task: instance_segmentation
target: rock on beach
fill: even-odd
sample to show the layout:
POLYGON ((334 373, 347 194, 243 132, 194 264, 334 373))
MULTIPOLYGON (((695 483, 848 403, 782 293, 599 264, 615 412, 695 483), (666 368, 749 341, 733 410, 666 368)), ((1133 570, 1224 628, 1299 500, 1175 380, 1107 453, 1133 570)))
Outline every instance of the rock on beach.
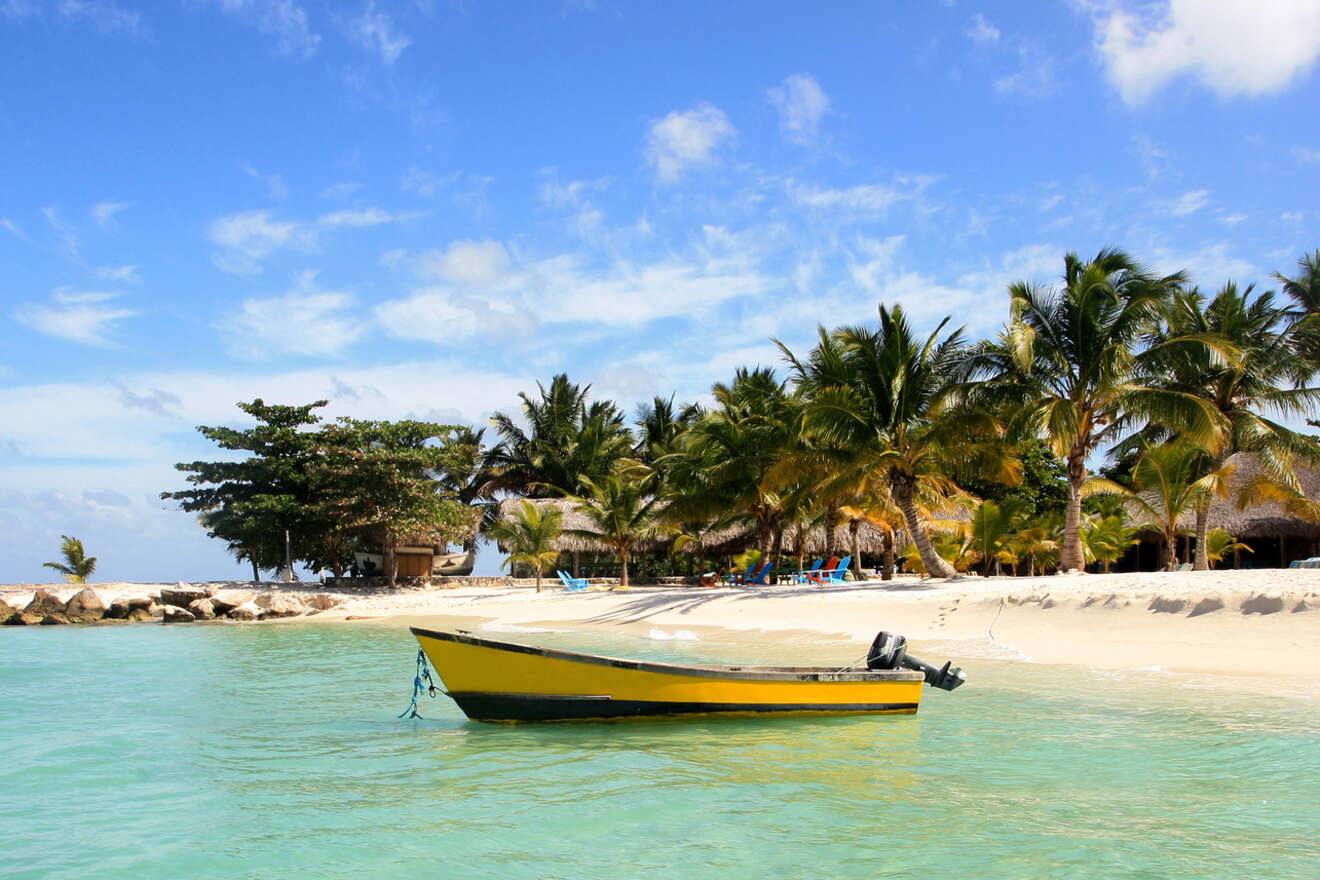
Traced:
POLYGON ((215 587, 209 585, 203 586, 194 586, 180 581, 175 588, 163 587, 160 592, 160 604, 185 608, 193 601, 212 597, 218 592, 215 587))
POLYGON ((70 598, 64 607, 63 616, 71 623, 89 623, 97 621, 106 616, 107 607, 99 594, 90 587, 86 587, 70 598))

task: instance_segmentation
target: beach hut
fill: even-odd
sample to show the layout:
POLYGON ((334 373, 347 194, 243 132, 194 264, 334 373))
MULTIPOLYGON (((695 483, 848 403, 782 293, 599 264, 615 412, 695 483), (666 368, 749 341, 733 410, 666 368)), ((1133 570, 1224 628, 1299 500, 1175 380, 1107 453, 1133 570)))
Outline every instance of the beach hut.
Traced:
MULTIPOLYGON (((1261 472, 1260 462, 1251 453, 1238 453, 1229 458, 1227 464, 1233 468, 1227 497, 1214 499, 1209 510, 1209 528, 1223 528, 1252 549, 1252 553, 1239 553, 1232 562, 1233 567, 1286 567, 1293 561, 1320 555, 1320 523, 1290 515, 1279 501, 1271 501, 1240 507, 1238 501, 1244 487, 1261 472)), ((1144 530, 1140 536, 1141 542, 1123 561, 1119 570, 1153 570, 1162 566, 1161 538, 1157 535, 1144 530)), ((1186 533, 1180 540, 1179 556, 1182 561, 1190 561, 1194 547, 1195 513, 1189 510, 1179 518, 1179 530, 1186 533)), ((1296 475, 1303 491, 1308 498, 1320 502, 1320 471, 1298 465, 1296 475)), ((1129 517, 1136 523, 1140 515, 1134 505, 1128 505, 1129 517)))

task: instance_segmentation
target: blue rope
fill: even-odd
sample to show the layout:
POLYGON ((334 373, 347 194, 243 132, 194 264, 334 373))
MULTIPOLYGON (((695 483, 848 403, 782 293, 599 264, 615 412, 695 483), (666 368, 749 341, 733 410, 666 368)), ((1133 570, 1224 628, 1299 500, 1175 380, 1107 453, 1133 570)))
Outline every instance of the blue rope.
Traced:
POLYGON ((416 660, 417 663, 412 696, 409 707, 400 714, 399 718, 422 718, 417 710, 417 699, 424 690, 433 698, 437 696, 438 689, 433 680, 427 667, 425 652, 419 648, 416 660), (425 688, 422 682, 424 678, 426 682, 425 688))

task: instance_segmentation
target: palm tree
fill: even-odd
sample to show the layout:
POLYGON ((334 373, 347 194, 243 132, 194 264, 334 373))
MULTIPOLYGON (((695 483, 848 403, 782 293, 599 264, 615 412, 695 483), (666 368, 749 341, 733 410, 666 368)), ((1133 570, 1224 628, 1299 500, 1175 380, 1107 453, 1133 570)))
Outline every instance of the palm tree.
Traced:
POLYGON ((718 383, 711 388, 716 405, 679 438, 680 451, 659 460, 669 480, 670 502, 666 515, 673 522, 706 522, 715 527, 751 523, 757 548, 768 558, 772 538, 781 524, 786 494, 775 467, 792 440, 797 405, 771 370, 738 368, 731 384, 718 383))
POLYGON ((515 563, 529 566, 536 572, 536 592, 542 592, 542 575, 544 570, 555 565, 559 555, 556 543, 562 532, 563 512, 552 505, 538 506, 530 501, 523 500, 518 512, 508 519, 498 521, 489 531, 489 536, 506 547, 510 554, 503 564, 511 569, 515 563))
MULTIPOLYGON (((1310 413, 1320 400, 1320 388, 1305 387, 1313 368, 1297 355, 1284 325, 1286 310, 1276 307, 1271 292, 1253 298, 1250 285, 1240 294, 1235 284, 1229 281, 1208 304, 1197 290, 1176 293, 1166 308, 1162 325, 1152 337, 1152 355, 1147 364, 1152 385, 1197 396, 1215 409, 1228 427, 1209 448, 1208 471, 1217 471, 1234 452, 1252 452, 1267 472, 1287 486, 1297 486, 1292 462, 1297 456, 1320 461, 1320 451, 1315 440, 1261 414, 1298 418, 1310 413), (1204 338, 1219 336, 1222 348, 1232 348, 1236 355, 1225 363, 1204 345, 1175 345, 1178 339, 1204 338)), ((1206 495, 1196 507, 1195 570, 1209 569, 1207 537, 1210 497, 1206 495)), ((1146 434, 1146 440, 1167 439, 1171 431, 1157 429, 1146 434)))
POLYGON ((990 576, 994 561, 1016 563, 1017 553, 1005 553, 1022 518, 1023 506, 1015 499, 1009 498, 1001 505, 989 500, 982 501, 973 511, 971 520, 966 525, 966 532, 982 562, 982 576, 990 576))
POLYGON ((1241 543, 1227 530, 1220 527, 1216 527, 1208 532, 1207 539, 1208 558, 1211 568, 1220 562, 1229 554, 1244 551, 1254 553, 1253 549, 1245 543, 1241 543))
MULTIPOLYGON (((983 342, 965 362, 966 376, 984 380, 966 388, 969 397, 1014 415, 1014 435, 1044 437, 1067 467, 1069 496, 1059 565, 1066 571, 1085 566, 1081 536, 1081 502, 1088 485, 1087 460, 1099 445, 1111 440, 1132 423, 1152 421, 1176 428, 1195 441, 1213 445, 1222 431, 1222 419, 1207 402, 1187 393, 1154 388, 1139 381, 1145 353, 1133 351, 1138 338, 1153 323, 1160 306, 1183 280, 1181 273, 1154 278, 1122 251, 1107 248, 1085 263, 1074 253, 1066 254, 1062 286, 1056 289, 1020 282, 1010 285, 1011 320, 998 340, 983 342)), ((1204 339, 1181 344, 1208 344, 1204 339)))
POLYGON ((510 416, 500 412, 490 419, 501 440, 486 457, 490 489, 509 491, 535 498, 561 497, 582 489, 580 477, 599 478, 609 473, 620 460, 631 454, 633 440, 625 425, 623 416, 611 401, 588 401, 589 386, 580 386, 569 381, 565 373, 554 376, 548 388, 538 383, 538 398, 520 392, 523 418, 528 427, 524 429, 510 416))
POLYGON ((588 491, 585 495, 572 497, 579 512, 586 516, 590 524, 590 528, 569 530, 570 534, 595 539, 612 547, 621 559, 621 588, 629 588, 629 556, 636 543, 660 532, 659 517, 664 505, 663 500, 652 493, 656 479, 654 471, 640 477, 622 470, 596 481, 584 476, 581 481, 588 491))
POLYGON ((1147 447, 1137 460, 1132 473, 1132 491, 1128 496, 1146 516, 1148 525, 1158 530, 1165 540, 1168 570, 1175 570, 1178 564, 1177 553, 1178 521, 1187 511, 1195 509, 1207 496, 1224 496, 1227 492, 1227 479, 1232 470, 1231 466, 1207 472, 1206 461, 1208 452, 1184 441, 1173 441, 1156 446, 1147 447))
POLYGON ((1277 272, 1273 277, 1281 283, 1281 292, 1292 301, 1292 307, 1287 310, 1289 332, 1299 353, 1307 362, 1312 370, 1320 369, 1320 248, 1313 254, 1304 255, 1298 262, 1298 275, 1291 279, 1277 272))
POLYGON ((856 327, 837 329, 829 357, 839 360, 827 370, 817 370, 812 362, 801 362, 781 345, 800 383, 812 386, 804 421, 824 447, 839 450, 849 459, 853 473, 871 473, 883 477, 895 504, 902 511, 907 531, 926 571, 936 577, 954 577, 958 573, 937 553, 930 540, 918 503, 919 496, 954 496, 961 492, 947 475, 959 459, 966 459, 985 451, 976 441, 992 425, 971 408, 947 409, 944 404, 963 349, 961 330, 940 339, 947 318, 923 341, 914 336, 900 305, 890 310, 882 305, 879 310, 880 322, 878 330, 856 327))
POLYGON ((86 583, 89 576, 94 573, 97 562, 97 557, 87 557, 82 542, 78 539, 62 534, 61 553, 64 559, 64 563, 54 562, 44 562, 42 566, 53 569, 64 575, 66 582, 78 584, 86 583))
POLYGON ((1092 516, 1083 529, 1083 540, 1087 556, 1102 564, 1103 572, 1108 574, 1110 565, 1122 558, 1129 548, 1139 542, 1136 528, 1127 526, 1122 514, 1111 514, 1106 516, 1092 516))

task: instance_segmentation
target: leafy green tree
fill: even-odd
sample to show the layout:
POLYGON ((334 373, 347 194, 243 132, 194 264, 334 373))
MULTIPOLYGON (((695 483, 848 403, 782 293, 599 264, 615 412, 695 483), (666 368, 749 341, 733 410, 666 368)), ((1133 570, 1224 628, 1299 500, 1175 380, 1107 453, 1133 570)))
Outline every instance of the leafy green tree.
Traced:
POLYGON ((1231 553, 1245 552, 1254 553, 1253 549, 1245 543, 1241 543, 1229 532, 1221 527, 1217 527, 1208 531, 1207 538, 1208 557, 1211 568, 1221 562, 1231 553))
POLYGON ((562 533, 563 511, 551 505, 538 506, 527 500, 523 500, 517 513, 507 519, 497 521, 488 531, 489 537, 504 546, 509 554, 503 565, 511 568, 515 564, 526 565, 535 571, 537 592, 542 592, 542 571, 555 565, 559 556, 556 543, 562 533))
POLYGON ((782 521, 784 493, 773 469, 789 442, 796 417, 794 403, 771 370, 738 368, 731 384, 718 383, 711 389, 716 405, 680 437, 680 451, 660 460, 670 482, 667 519, 673 522, 705 522, 716 528, 745 523, 751 525, 756 545, 764 557, 769 555, 771 538, 782 521))
POLYGON ((1130 547, 1138 544, 1137 529, 1126 525, 1123 515, 1111 514, 1106 516, 1091 517, 1084 525, 1082 535, 1087 557, 1101 563, 1104 573, 1108 574, 1111 565, 1123 557, 1130 547))
POLYGON ((1293 279, 1276 272, 1274 278, 1281 283, 1281 291, 1292 303, 1286 314, 1289 325, 1288 334, 1298 355, 1304 358, 1311 371, 1320 370, 1320 248, 1312 254, 1306 254, 1297 262, 1298 273, 1293 279))
POLYGON ((193 488, 160 494, 163 499, 179 500, 182 510, 197 513, 209 536, 224 540, 235 557, 251 562, 254 583, 260 580, 260 569, 274 569, 315 555, 320 533, 312 517, 313 509, 309 477, 318 454, 316 434, 308 429, 320 421, 313 411, 328 404, 323 400, 299 406, 265 404, 261 398, 237 406, 258 423, 247 430, 221 426, 198 426, 198 431, 223 449, 248 454, 242 458, 218 461, 194 461, 175 465, 193 488))
POLYGON ((460 499, 442 494, 436 474, 462 467, 471 457, 467 445, 454 439, 463 436, 461 427, 418 421, 367 421, 342 418, 319 431, 322 452, 318 483, 324 508, 336 511, 341 527, 371 535, 384 549, 386 571, 392 586, 397 582, 396 546, 404 539, 419 538, 442 545, 465 541, 474 529, 478 512, 460 499))
POLYGON ((97 557, 87 557, 81 540, 62 534, 61 552, 64 562, 44 562, 43 566, 60 572, 68 583, 81 584, 86 583, 88 578, 94 573, 97 562, 97 557))
MULTIPOLYGON (((953 577, 957 572, 932 546, 918 503, 919 496, 952 497, 960 492, 948 474, 975 457, 994 473, 1009 473, 1006 458, 986 454, 994 447, 979 440, 994 433, 994 422, 970 407, 946 407, 955 371, 964 355, 961 330, 940 339, 947 317, 925 341, 915 337, 899 305, 890 310, 881 305, 879 328, 850 327, 836 331, 839 363, 828 370, 838 378, 824 380, 809 396, 804 420, 808 429, 827 447, 845 451, 855 471, 883 475, 895 504, 903 513, 908 535, 928 572, 937 577, 953 577)), ((809 378, 814 370, 784 349, 798 378, 809 378)))
POLYGON ((990 500, 984 500, 974 509, 966 530, 973 549, 979 556, 982 566, 982 576, 989 576, 995 562, 1015 564, 1019 555, 1010 549, 1011 541, 1024 516, 1026 506, 1014 500, 1006 500, 1002 505, 990 500))
POLYGON ((963 469, 969 472, 955 474, 956 482, 972 495, 1001 504, 1012 504, 1028 516, 1041 513, 1066 511, 1069 495, 1069 486, 1066 469, 1048 445, 1033 436, 1017 444, 1014 449, 1014 457, 1017 462, 1017 479, 1011 483, 988 480, 976 469, 963 469))
POLYGON ((539 396, 535 398, 520 393, 522 414, 526 429, 505 413, 497 413, 491 420, 500 439, 486 458, 491 490, 501 490, 535 498, 559 497, 577 492, 583 487, 582 478, 599 479, 611 473, 615 466, 632 452, 633 440, 616 405, 607 401, 588 401, 589 386, 580 386, 569 381, 565 373, 554 376, 548 388, 538 383, 539 396))
POLYGON ((1233 469, 1229 467, 1207 472, 1208 453, 1192 444, 1179 440, 1147 448, 1138 459, 1133 471, 1133 488, 1128 497, 1134 501, 1146 518, 1145 524, 1159 531, 1165 541, 1168 571, 1178 567, 1177 549, 1178 521, 1187 512, 1194 509, 1207 496, 1224 496, 1227 491, 1227 479, 1233 469))
MULTIPOLYGON (((1106 248, 1089 261, 1067 253, 1061 287, 1051 288, 1018 281, 1010 286, 1011 320, 998 340, 983 342, 966 362, 967 375, 985 380, 968 388, 970 400, 1014 415, 1013 436, 1038 436, 1046 441, 1065 466, 1070 489, 1059 565, 1066 570, 1083 568, 1081 500, 1087 492, 1088 459, 1101 444, 1119 439, 1121 432, 1135 422, 1152 421, 1166 425, 1209 447, 1223 431, 1222 419, 1213 407, 1194 395, 1152 387, 1141 382, 1144 353, 1135 350, 1140 337, 1158 317, 1160 307, 1183 280, 1182 274, 1154 277, 1123 252, 1106 248)), ((1204 339, 1189 344, 1210 344, 1204 339)))
POLYGON ((621 588, 629 588, 629 558, 634 545, 659 533, 664 500, 654 495, 655 473, 640 476, 620 471, 596 481, 583 477, 583 483, 587 489, 587 494, 572 497, 578 511, 588 518, 589 528, 567 531, 572 534, 597 540, 611 547, 619 555, 621 562, 621 588))
MULTIPOLYGON (((1147 361, 1150 385, 1196 396, 1215 410, 1228 428, 1210 443, 1207 471, 1217 471, 1233 453, 1252 452, 1266 472, 1286 486, 1297 487, 1293 464, 1297 458, 1320 462, 1320 448, 1313 439, 1268 416, 1297 419, 1313 411, 1320 399, 1320 389, 1306 386, 1314 368, 1298 355, 1285 328, 1286 310, 1276 307, 1271 292, 1253 297, 1250 285, 1242 292, 1230 281, 1208 302, 1195 290, 1177 292, 1165 310, 1162 325, 1152 338, 1152 356, 1147 361), (1178 339, 1219 337, 1219 350, 1232 349, 1233 357, 1225 359, 1207 345, 1175 345, 1178 339)), ((1204 495, 1196 507, 1195 570, 1209 569, 1207 536, 1210 495, 1204 495)), ((1173 432, 1158 426, 1144 434, 1144 442, 1168 439, 1173 432)))

